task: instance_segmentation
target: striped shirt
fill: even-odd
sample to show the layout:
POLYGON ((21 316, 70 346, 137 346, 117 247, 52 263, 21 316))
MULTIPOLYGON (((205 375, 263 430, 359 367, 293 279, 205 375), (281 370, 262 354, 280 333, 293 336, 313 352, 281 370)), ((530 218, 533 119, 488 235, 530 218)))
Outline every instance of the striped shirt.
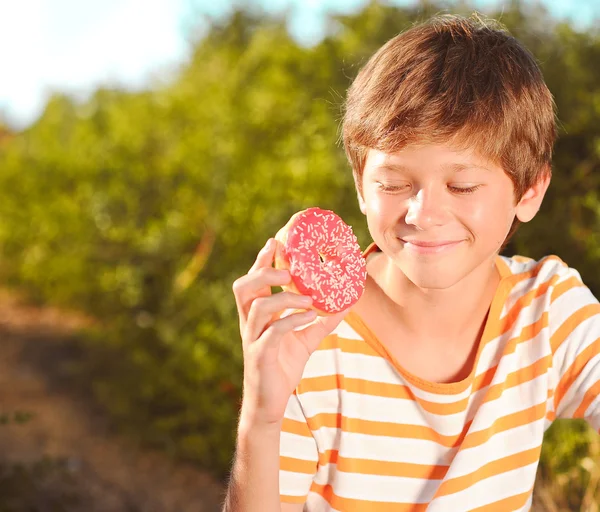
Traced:
POLYGON ((579 273, 553 255, 537 261, 521 257, 497 257, 496 262, 502 279, 494 296, 471 376, 460 382, 441 384, 422 380, 403 369, 355 312, 351 312, 310 357, 302 377, 287 406, 280 440, 280 491, 282 503, 306 503, 304 511, 334 511, 514 511, 529 510, 544 432, 555 418, 586 418, 595 430, 600 430, 600 304, 581 280, 579 273))

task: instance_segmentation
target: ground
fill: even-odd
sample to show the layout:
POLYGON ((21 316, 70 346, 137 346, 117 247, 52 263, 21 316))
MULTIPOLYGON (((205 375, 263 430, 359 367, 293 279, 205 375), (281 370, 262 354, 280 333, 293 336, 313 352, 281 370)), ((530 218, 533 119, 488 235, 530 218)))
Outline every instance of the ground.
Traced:
POLYGON ((68 373, 70 340, 83 319, 56 309, 26 306, 11 294, 1 292, 0 298, 0 414, 11 415, 19 411, 32 414, 32 418, 23 424, 0 425, 0 504, 0 512, 55 512, 215 512, 220 509, 223 486, 193 465, 173 462, 165 454, 138 447, 133 440, 123 438, 111 430, 107 420, 82 393, 70 386, 64 376, 68 373), (24 466, 20 473, 13 468, 16 463, 24 466))

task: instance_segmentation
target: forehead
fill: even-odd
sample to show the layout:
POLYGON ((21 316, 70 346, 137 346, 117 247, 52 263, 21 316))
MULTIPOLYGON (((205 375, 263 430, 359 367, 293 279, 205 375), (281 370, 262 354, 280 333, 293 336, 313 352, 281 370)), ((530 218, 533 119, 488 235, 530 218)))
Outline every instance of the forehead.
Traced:
POLYGON ((495 168, 501 170, 491 162, 471 150, 464 150, 441 144, 430 144, 421 146, 411 145, 397 152, 389 153, 374 149, 368 150, 365 166, 365 171, 377 171, 381 170, 392 171, 419 171, 425 169, 459 172, 471 169, 481 169, 490 171, 495 168))

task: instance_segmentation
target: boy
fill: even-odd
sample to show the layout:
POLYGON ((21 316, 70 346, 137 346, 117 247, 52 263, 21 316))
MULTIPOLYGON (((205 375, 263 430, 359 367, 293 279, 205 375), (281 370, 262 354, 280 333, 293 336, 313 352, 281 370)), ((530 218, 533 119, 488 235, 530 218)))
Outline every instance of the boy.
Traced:
POLYGON ((600 429, 600 305, 582 283, 578 273, 553 256, 538 261, 498 256, 519 222, 529 222, 538 211, 550 180, 552 149, 556 135, 553 101, 533 56, 502 29, 478 19, 442 16, 403 32, 383 46, 362 69, 348 92, 343 131, 345 148, 354 173, 359 203, 374 242, 366 251, 368 278, 364 295, 349 312, 316 320, 313 311, 282 317, 283 310, 309 308, 310 298, 287 293, 271 294, 271 287, 290 282, 289 272, 272 268, 276 241, 270 240, 248 273, 234 283, 244 350, 244 393, 239 426, 237 451, 225 511, 496 511, 529 510, 543 434, 555 417, 585 417, 596 430, 600 429))

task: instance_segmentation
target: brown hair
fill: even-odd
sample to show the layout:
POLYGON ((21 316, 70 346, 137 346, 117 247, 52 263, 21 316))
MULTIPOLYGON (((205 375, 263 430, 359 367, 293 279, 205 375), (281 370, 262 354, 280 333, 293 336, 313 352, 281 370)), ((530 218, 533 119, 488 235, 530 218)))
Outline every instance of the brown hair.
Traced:
MULTIPOLYGON (((342 133, 345 151, 353 170, 358 189, 362 193, 362 174, 368 150, 372 148, 387 152, 395 152, 414 143, 450 143, 461 149, 471 149, 503 168, 514 183, 516 201, 545 174, 551 172, 552 149, 556 138, 556 125, 553 99, 533 55, 496 21, 485 20, 475 14, 468 18, 452 15, 441 15, 415 26, 391 39, 375 53, 357 75, 347 94, 342 133)), ((515 219, 507 240, 516 230, 519 222, 515 219)))

